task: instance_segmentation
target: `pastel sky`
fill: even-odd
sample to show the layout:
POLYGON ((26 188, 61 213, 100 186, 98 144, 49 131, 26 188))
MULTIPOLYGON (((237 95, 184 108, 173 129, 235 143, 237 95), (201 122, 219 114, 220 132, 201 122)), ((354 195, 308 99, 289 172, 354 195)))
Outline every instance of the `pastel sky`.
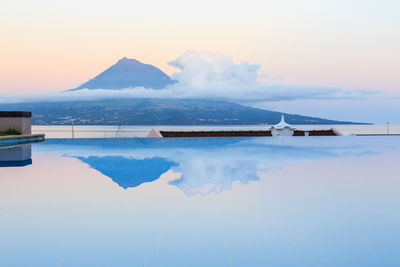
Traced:
POLYGON ((111 1, 59 0, 2 0, 0 4, 0 60, 0 94, 15 93, 51 92, 73 88, 93 77, 123 57, 134 58, 146 63, 153 64, 169 74, 178 71, 166 63, 177 58, 189 49, 216 52, 232 57, 235 62, 247 61, 261 66, 260 73, 266 75, 268 80, 283 84, 340 88, 346 90, 367 90, 380 91, 388 95, 400 95, 400 2, 396 0, 334 0, 274 1, 270 0, 226 1, 205 0, 201 1, 129 1, 115 0, 111 1))

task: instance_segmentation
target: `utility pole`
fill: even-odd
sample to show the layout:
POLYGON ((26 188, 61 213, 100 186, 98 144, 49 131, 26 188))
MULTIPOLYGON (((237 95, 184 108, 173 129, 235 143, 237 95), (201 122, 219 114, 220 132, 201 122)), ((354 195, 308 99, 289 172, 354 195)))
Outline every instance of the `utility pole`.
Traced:
POLYGON ((121 124, 119 124, 116 134, 115 138, 119 137, 118 136, 119 130, 120 130, 121 124))
POLYGON ((71 127, 72 134, 72 140, 74 137, 74 121, 72 118, 72 126, 71 124, 72 128, 71 127))

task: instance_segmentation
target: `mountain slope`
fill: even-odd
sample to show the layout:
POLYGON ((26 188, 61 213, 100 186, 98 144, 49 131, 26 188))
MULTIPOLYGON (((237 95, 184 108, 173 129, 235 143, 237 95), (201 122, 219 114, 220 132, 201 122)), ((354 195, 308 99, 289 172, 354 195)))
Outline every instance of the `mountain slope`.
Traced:
POLYGON ((148 64, 144 64, 134 59, 122 58, 115 64, 94 78, 72 90, 77 90, 86 88, 91 89, 119 89, 131 87, 143 87, 147 88, 160 89, 164 88, 169 84, 173 83, 169 76, 156 67, 148 64))
POLYGON ((7 110, 28 110, 33 112, 32 123, 38 125, 47 125, 70 124, 73 119, 75 124, 84 125, 196 125, 242 125, 275 124, 279 122, 283 113, 287 122, 291 124, 354 124, 351 122, 344 122, 277 112, 248 107, 237 104, 220 101, 202 100, 151 99, 108 99, 106 100, 63 102, 23 103, 11 104, 1 104, 0 109, 7 110))

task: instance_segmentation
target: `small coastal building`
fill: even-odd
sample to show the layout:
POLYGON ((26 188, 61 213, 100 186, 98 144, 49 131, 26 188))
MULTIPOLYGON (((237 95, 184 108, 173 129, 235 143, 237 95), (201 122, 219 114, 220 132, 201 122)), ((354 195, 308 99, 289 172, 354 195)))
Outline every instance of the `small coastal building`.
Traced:
POLYGON ((272 136, 293 136, 294 132, 296 129, 285 121, 284 115, 281 116, 281 120, 278 124, 271 126, 270 130, 271 132, 272 136))
POLYGON ((19 132, 22 134, 31 134, 31 112, 17 111, 0 111, 0 132, 5 132, 10 130, 14 130, 19 132))
POLYGON ((31 112, 19 111, 0 111, 0 167, 9 164, 6 162, 17 162, 17 161, 26 163, 25 159, 30 159, 30 147, 26 147, 20 146, 41 142, 43 142, 45 138, 45 134, 31 134, 31 112))

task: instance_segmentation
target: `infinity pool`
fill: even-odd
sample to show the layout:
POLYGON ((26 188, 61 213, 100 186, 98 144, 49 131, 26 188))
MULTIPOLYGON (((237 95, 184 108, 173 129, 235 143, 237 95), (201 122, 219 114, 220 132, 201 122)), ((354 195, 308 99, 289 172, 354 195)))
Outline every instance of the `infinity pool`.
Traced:
POLYGON ((32 146, 32 165, 0 168, 0 266, 400 266, 400 137, 324 137, 238 138, 124 139, 54 139, 32 146))

